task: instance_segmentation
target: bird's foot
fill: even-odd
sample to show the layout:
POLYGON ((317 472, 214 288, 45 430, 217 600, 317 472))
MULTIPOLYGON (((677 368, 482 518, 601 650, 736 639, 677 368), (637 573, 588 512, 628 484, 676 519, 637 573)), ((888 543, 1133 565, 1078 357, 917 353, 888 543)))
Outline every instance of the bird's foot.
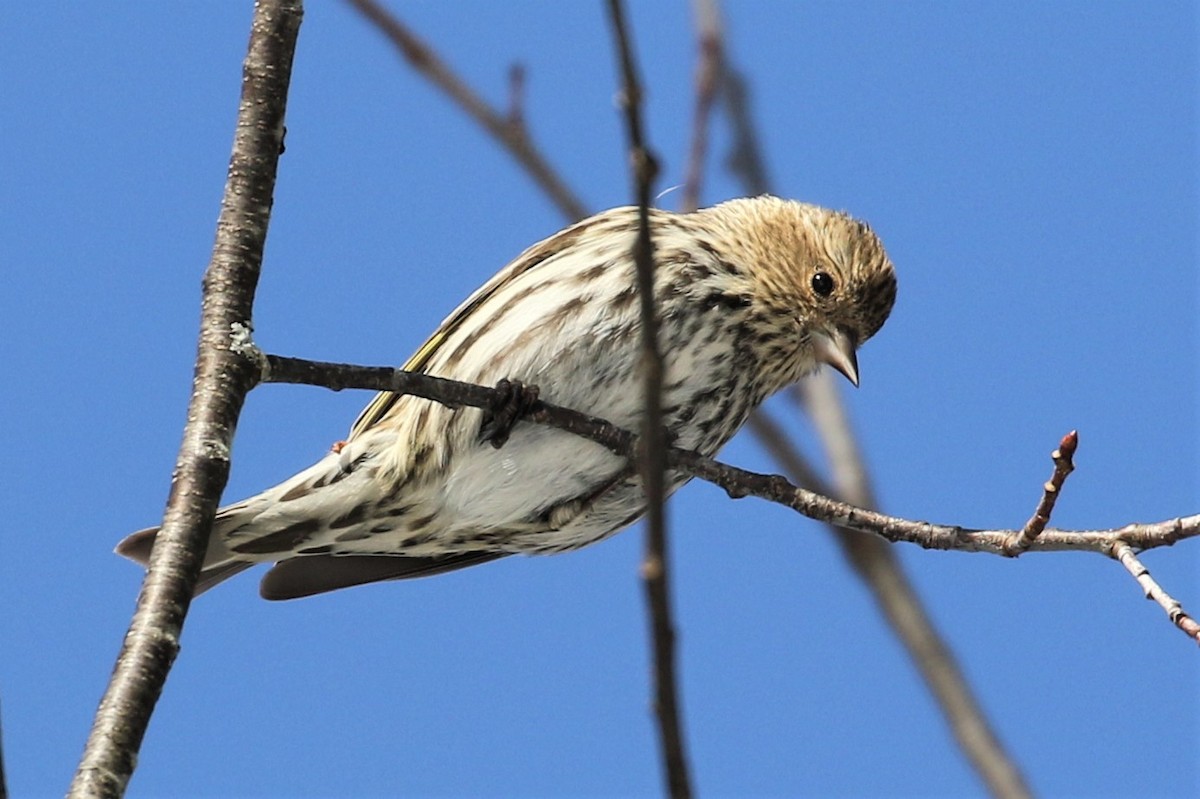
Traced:
POLYGON ((533 408, 538 401, 539 389, 536 385, 526 385, 521 382, 502 379, 496 384, 496 390, 499 394, 493 405, 485 410, 480 432, 480 440, 488 442, 498 449, 506 443, 516 422, 533 408))

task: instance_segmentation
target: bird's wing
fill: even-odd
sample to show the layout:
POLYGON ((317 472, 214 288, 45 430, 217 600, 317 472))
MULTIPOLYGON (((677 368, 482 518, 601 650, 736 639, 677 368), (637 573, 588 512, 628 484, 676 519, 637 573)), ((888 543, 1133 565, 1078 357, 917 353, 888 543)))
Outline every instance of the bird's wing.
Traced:
MULTIPOLYGON (((574 246, 587 229, 600 222, 628 209, 619 208, 582 221, 530 247, 484 284, 447 317, 426 341, 402 367, 404 371, 424 372, 431 358, 448 338, 485 302, 503 285, 513 278, 548 261, 574 246)), ((367 406, 353 424, 348 438, 351 442, 383 419, 395 404, 401 395, 391 392, 380 392, 367 406)))
MULTIPOLYGON (((412 372, 423 372, 430 358, 434 354, 444 341, 491 292, 485 294, 482 290, 474 295, 441 324, 425 343, 404 363, 402 370, 412 372)), ((379 392, 360 414, 352 426, 348 439, 352 441, 379 422, 394 405, 401 395, 393 392, 379 392)))

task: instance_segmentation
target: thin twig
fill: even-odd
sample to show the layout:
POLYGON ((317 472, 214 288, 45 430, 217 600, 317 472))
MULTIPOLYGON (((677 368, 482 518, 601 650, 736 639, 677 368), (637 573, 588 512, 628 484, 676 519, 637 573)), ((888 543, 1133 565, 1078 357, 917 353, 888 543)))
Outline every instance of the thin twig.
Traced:
POLYGON ((1059 494, 1067 476, 1074 470, 1073 457, 1078 445, 1078 432, 1073 430, 1062 438, 1059 447, 1052 452, 1051 456, 1055 467, 1051 479, 1043 484, 1043 495, 1033 515, 1007 545, 1007 554, 1016 555, 1028 550, 1034 539, 1042 533, 1049 521, 1059 494))
POLYGON ((668 551, 665 510, 666 488, 666 437, 662 408, 663 364, 658 338, 659 327, 654 295, 654 252, 649 223, 652 185, 658 171, 657 162, 646 146, 641 115, 642 90, 623 7, 621 0, 609 0, 608 7, 621 75, 621 96, 625 115, 633 181, 638 211, 638 233, 634 246, 642 335, 641 367, 644 375, 644 408, 640 464, 647 505, 646 539, 642 573, 647 599, 654 658, 654 702, 667 787, 672 797, 691 797, 691 788, 680 712, 675 657, 675 632, 671 613, 668 551))
POLYGON ((1129 544, 1118 540, 1112 549, 1112 557, 1118 560, 1137 581, 1147 599, 1154 601, 1164 610, 1171 622, 1196 643, 1200 645, 1200 623, 1184 611, 1180 603, 1164 591, 1158 583, 1153 579, 1148 570, 1140 561, 1129 544))
POLYGON ((398 19, 374 0, 347 0, 350 4, 387 37, 411 66, 449 96, 515 158, 565 216, 573 222, 587 215, 584 205, 567 186, 533 143, 521 118, 515 118, 494 108, 477 94, 430 48, 398 19))
POLYGON ((698 35, 698 62, 696 70, 696 90, 691 141, 681 202, 681 210, 692 211, 698 208, 701 200, 704 169, 708 148, 709 119, 717 95, 722 72, 723 44, 716 0, 693 0, 693 5, 698 35))
POLYGON ((147 725, 179 648, 180 634, 201 565, 217 504, 229 473, 231 441, 244 398, 258 377, 257 351, 248 341, 249 324, 272 202, 293 56, 302 14, 300 0, 258 0, 253 18, 233 149, 212 257, 205 275, 201 327, 192 396, 165 516, 130 626, 95 720, 69 794, 73 797, 120 797, 127 787, 147 725))
MULTIPOLYGON (((814 520, 831 523, 896 542, 912 543, 924 548, 1005 555, 1004 544, 1014 529, 980 529, 903 519, 845 503, 796 486, 781 476, 755 473, 716 461, 693 451, 667 445, 667 467, 716 484, 734 498, 753 496, 780 504, 814 520)), ((386 367, 373 367, 319 362, 273 355, 262 355, 262 382, 304 384, 339 390, 349 388, 410 394, 451 406, 492 407, 503 396, 492 388, 386 367)), ((1150 523, 1132 524, 1117 528, 1074 531, 1048 528, 1032 543, 1029 552, 1084 551, 1108 555, 1120 540, 1139 550, 1168 546, 1189 538, 1200 537, 1200 514, 1150 523)), ((595 441, 621 457, 634 460, 642 450, 636 435, 604 420, 539 400, 525 417, 528 421, 549 425, 595 441)))

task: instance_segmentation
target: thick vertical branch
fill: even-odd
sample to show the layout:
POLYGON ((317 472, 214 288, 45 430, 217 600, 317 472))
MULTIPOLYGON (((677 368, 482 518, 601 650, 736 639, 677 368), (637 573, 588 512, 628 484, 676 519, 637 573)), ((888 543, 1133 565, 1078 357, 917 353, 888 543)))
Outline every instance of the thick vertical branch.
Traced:
POLYGON ((260 0, 256 4, 245 62, 235 139, 212 257, 204 279, 201 325, 192 396, 164 519, 128 632, 97 714, 69 794, 74 797, 118 797, 124 794, 151 715, 178 651, 182 628, 202 562, 215 511, 228 476, 232 440, 245 395, 259 379, 260 365, 249 335, 253 299, 259 275, 283 134, 287 91, 302 12, 301 0, 260 0))
POLYGON ((671 615, 665 515, 666 441, 662 409, 663 364, 658 341, 658 319, 654 301, 654 253, 648 220, 652 185, 658 166, 645 146, 641 114, 641 88, 621 0, 609 0, 609 9, 623 81, 622 91, 638 211, 638 232, 634 252, 639 293, 642 334, 642 368, 645 376, 644 413, 640 462, 647 503, 647 530, 643 572, 654 650, 655 704, 668 790, 673 797, 689 797, 691 792, 678 700, 678 683, 675 671, 675 635, 671 615))

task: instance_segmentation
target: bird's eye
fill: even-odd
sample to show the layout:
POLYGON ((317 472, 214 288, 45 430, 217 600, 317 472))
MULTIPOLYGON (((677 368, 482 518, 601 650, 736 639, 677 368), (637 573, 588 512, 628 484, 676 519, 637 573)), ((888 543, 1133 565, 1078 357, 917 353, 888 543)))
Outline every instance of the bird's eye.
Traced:
POLYGON ((835 282, 832 276, 826 272, 822 271, 813 275, 811 283, 814 292, 820 296, 825 297, 829 296, 833 291, 835 287, 835 282))

